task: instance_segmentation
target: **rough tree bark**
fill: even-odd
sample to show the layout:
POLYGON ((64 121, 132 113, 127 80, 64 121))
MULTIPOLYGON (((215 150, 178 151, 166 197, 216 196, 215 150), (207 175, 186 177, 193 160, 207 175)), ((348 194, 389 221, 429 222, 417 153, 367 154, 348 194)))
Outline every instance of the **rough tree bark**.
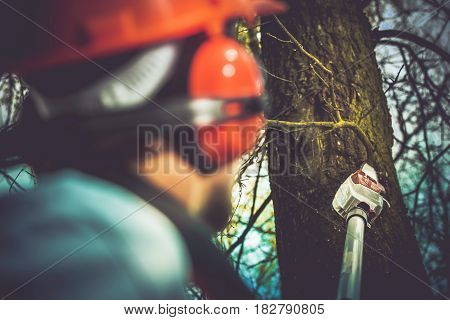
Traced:
POLYGON ((431 298, 431 293, 425 282, 425 272, 414 235, 407 219, 392 157, 393 133, 390 117, 374 52, 370 26, 357 1, 333 0, 290 0, 290 12, 280 17, 281 25, 272 16, 262 21, 262 59, 269 72, 268 85, 272 100, 272 108, 267 118, 281 120, 270 122, 268 132, 270 176, 277 231, 277 245, 281 276, 283 299, 334 299, 336 295, 346 225, 331 208, 332 199, 340 183, 363 163, 367 161, 375 167, 387 191, 386 197, 391 204, 391 209, 385 208, 381 216, 366 234, 363 271, 362 298, 431 298), (312 55, 304 52, 301 45, 312 55), (283 24, 292 37, 283 28, 283 24))

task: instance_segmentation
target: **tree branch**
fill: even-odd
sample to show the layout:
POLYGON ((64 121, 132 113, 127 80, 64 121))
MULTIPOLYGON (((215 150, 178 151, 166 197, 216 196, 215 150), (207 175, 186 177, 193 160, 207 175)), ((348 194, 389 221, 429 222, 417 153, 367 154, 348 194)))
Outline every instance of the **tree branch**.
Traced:
POLYGON ((404 31, 393 29, 379 31, 381 30, 374 31, 375 38, 377 42, 384 38, 397 38, 409 41, 414 43, 418 45, 433 51, 440 56, 448 63, 450 63, 450 54, 436 44, 421 37, 411 33, 404 31))
POLYGON ((226 252, 227 257, 228 256, 241 244, 242 244, 248 234, 252 228, 254 224, 267 206, 270 203, 271 199, 271 194, 269 194, 269 195, 250 219, 245 229, 238 239, 230 246, 226 252))
POLYGON ((290 32, 286 27, 279 19, 278 17, 274 15, 273 17, 278 24, 283 30, 286 34, 298 48, 301 52, 314 61, 320 68, 326 72, 331 75, 334 73, 329 69, 316 57, 307 51, 303 46, 290 32))
POLYGON ((328 128, 334 130, 334 129, 347 128, 351 129, 363 143, 367 153, 368 162, 373 162, 374 158, 374 150, 372 145, 368 137, 364 131, 353 121, 341 120, 337 122, 326 121, 314 122, 296 122, 277 120, 270 120, 265 120, 269 126, 279 127, 310 128, 328 128))

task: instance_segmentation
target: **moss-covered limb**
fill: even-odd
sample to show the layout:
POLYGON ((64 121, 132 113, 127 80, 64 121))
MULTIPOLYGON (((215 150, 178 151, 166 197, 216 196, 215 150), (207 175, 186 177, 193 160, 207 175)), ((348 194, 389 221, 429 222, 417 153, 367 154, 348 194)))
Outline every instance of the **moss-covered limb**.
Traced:
POLYGON ((364 145, 367 153, 367 162, 373 163, 374 157, 374 149, 368 137, 364 131, 355 122, 342 120, 335 122, 322 121, 322 122, 313 121, 309 122, 297 122, 278 120, 273 120, 269 119, 267 122, 267 126, 278 127, 303 128, 320 128, 333 129, 350 128, 356 135, 361 141, 364 145))
POLYGON ((328 128, 332 129, 338 127, 338 124, 334 122, 313 122, 315 121, 309 122, 296 122, 270 119, 266 121, 266 122, 268 126, 279 127, 303 128, 328 128))

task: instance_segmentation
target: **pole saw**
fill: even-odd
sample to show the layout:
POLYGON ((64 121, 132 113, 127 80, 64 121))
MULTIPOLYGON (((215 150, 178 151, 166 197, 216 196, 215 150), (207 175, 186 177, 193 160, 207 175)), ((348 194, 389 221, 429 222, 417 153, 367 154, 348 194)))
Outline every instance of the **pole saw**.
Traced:
POLYGON ((375 169, 368 164, 364 164, 361 168, 349 176, 340 187, 337 192, 332 203, 334 209, 340 216, 346 220, 347 226, 346 237, 344 247, 341 271, 338 288, 337 299, 349 299, 353 300, 360 299, 361 277, 364 237, 365 227, 371 228, 371 225, 380 214, 383 208, 383 202, 389 204, 384 198, 385 189, 379 182, 375 169))

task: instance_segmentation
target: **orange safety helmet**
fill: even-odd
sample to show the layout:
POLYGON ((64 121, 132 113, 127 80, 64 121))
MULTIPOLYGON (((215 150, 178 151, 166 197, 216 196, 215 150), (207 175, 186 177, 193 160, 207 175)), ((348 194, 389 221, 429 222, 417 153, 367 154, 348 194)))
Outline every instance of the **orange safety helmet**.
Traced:
MULTIPOLYGON (((203 33, 207 35, 207 40, 199 47, 194 55, 190 68, 188 86, 190 99, 224 99, 223 114, 230 116, 228 121, 214 121, 200 125, 194 123, 198 129, 198 144, 205 155, 218 165, 231 161, 254 145, 258 130, 262 126, 261 109, 251 114, 239 117, 240 113, 245 114, 246 102, 263 95, 263 79, 257 63, 253 56, 235 40, 225 36, 224 29, 227 22, 231 19, 244 16, 249 22, 258 15, 275 13, 284 10, 285 6, 277 0, 93 0, 89 1, 71 0, 40 0, 38 13, 34 12, 27 25, 26 39, 17 38, 19 42, 24 41, 22 52, 0 63, 7 66, 7 70, 24 75, 78 62, 86 59, 91 60, 125 53, 142 47, 146 47, 203 33)), ((67 106, 73 105, 69 102, 60 104, 67 106)), ((7 5, 14 11, 14 5, 7 5)))
MULTIPOLYGON (((251 20, 259 14, 275 13, 284 9, 284 5, 276 0, 94 0, 90 1, 70 0, 41 0, 36 3, 37 8, 30 17, 10 4, 2 3, 16 15, 25 14, 28 26, 26 39, 17 38, 18 42, 25 41, 24 46, 27 52, 17 61, 4 61, 0 63, 22 72, 47 68, 57 65, 70 63, 87 57, 93 59, 117 54, 154 43, 183 38, 203 32, 211 36, 222 34, 226 22, 231 19, 243 16, 251 20)), ((35 4, 25 4, 30 7, 35 4)))

